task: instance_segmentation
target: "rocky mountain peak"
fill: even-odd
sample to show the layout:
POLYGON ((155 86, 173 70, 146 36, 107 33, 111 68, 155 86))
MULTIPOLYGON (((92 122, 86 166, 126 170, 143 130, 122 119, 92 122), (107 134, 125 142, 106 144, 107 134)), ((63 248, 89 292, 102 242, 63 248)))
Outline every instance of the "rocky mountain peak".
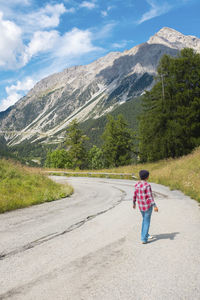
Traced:
POLYGON ((187 36, 171 28, 165 27, 164 27, 153 36, 148 40, 148 44, 161 44, 174 49, 180 50, 185 47, 192 48, 198 52, 200 52, 200 39, 194 36, 190 36, 190 35, 187 36))

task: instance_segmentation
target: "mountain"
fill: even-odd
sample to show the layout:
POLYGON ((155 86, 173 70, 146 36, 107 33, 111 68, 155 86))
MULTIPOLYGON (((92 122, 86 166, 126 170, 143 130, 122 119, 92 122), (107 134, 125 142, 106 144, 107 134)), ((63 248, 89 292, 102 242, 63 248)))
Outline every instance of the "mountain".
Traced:
MULTIPOLYGON (((0 138, 0 157, 9 157, 17 160, 24 164, 31 166, 44 166, 45 161, 47 156, 47 153, 54 150, 58 148, 65 148, 64 142, 59 144, 51 144, 41 143, 37 142, 31 143, 27 140, 20 144, 13 145, 12 147, 6 147, 5 140, 0 138)), ((103 142, 101 136, 105 128, 107 121, 107 114, 95 119, 89 119, 80 123, 79 126, 83 133, 89 137, 85 144, 87 151, 94 145, 101 147, 103 142)), ((120 114, 124 115, 126 119, 129 128, 134 129, 135 132, 137 132, 138 124, 138 118, 137 118, 141 111, 141 104, 140 97, 125 102, 118 106, 109 113, 116 118, 120 114)))
MULTIPOLYGON (((89 137, 89 141, 86 144, 87 147, 90 148, 94 145, 101 147, 103 143, 103 141, 101 137, 105 128, 107 121, 107 116, 105 113, 104 115, 98 118, 94 119, 89 119, 80 123, 80 128, 83 132, 85 134, 89 137)), ((110 112, 110 116, 111 115, 115 118, 120 114, 124 115, 129 128, 133 129, 136 133, 137 132, 138 126, 138 117, 142 110, 141 105, 140 97, 136 97, 131 100, 125 102, 118 106, 110 112)))
POLYGON ((145 43, 141 44, 123 52, 112 52, 88 65, 68 68, 61 72, 50 76, 37 83, 29 93, 6 111, 0 114, 0 132, 6 140, 8 145, 12 145, 19 144, 26 140, 31 142, 36 141, 50 143, 60 142, 63 138, 63 132, 69 123, 73 118, 77 118, 80 122, 90 119, 96 119, 106 114, 114 109, 121 104, 142 94, 144 90, 151 89, 153 84, 157 66, 163 54, 167 54, 175 56, 180 49, 187 47, 193 48, 200 53, 200 39, 193 36, 186 36, 172 29, 165 27, 153 36, 145 43))

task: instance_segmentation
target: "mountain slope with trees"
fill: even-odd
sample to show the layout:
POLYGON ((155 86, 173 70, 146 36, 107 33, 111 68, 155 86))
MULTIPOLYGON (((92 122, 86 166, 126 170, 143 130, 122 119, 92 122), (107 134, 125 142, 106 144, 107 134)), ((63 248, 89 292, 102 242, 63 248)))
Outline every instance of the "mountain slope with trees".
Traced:
MULTIPOLYGON (((25 141, 18 145, 7 147, 6 142, 2 137, 2 148, 0 148, 0 157, 10 157, 15 159, 19 161, 24 164, 27 164, 31 166, 43 166, 47 156, 47 153, 56 150, 56 149, 60 151, 60 147, 64 147, 64 142, 60 142, 59 144, 49 144, 37 142, 31 143, 29 141, 25 141)), ((90 119, 84 122, 79 123, 79 127, 82 131, 84 135, 87 135, 89 139, 85 141, 85 145, 88 152, 93 146, 101 147, 103 143, 103 139, 101 137, 105 129, 107 121, 107 114, 97 119, 90 119)), ((133 129, 133 131, 137 132, 138 122, 138 116, 141 111, 141 102, 139 97, 138 97, 124 103, 119 106, 110 113, 115 119, 121 113, 125 118, 129 128, 133 129)), ((61 156, 57 163, 57 167, 64 164, 63 163, 62 153, 59 152, 60 156, 61 156)), ((102 165, 97 163, 98 166, 102 165)), ((66 129, 63 131, 66 132, 66 129)))
POLYGON ((132 130, 128 128, 127 123, 122 115, 119 115, 115 120, 112 116, 108 115, 107 122, 105 129, 103 133, 102 138, 104 142, 101 148, 99 148, 95 145, 88 151, 86 150, 85 143, 88 137, 84 135, 82 131, 79 127, 77 120, 73 120, 67 130, 66 138, 65 143, 60 145, 60 149, 55 150, 48 153, 45 165, 52 168, 62 168, 83 169, 90 168, 94 169, 106 167, 116 167, 122 165, 127 165, 133 161, 134 145, 134 138, 132 130))
MULTIPOLYGON (((109 113, 109 115, 113 116, 115 119, 119 114, 123 115, 126 120, 127 124, 129 128, 133 129, 133 131, 137 132, 138 128, 138 116, 140 115, 142 107, 141 106, 141 99, 142 98, 138 97, 125 102, 109 113)), ((99 147, 103 145, 103 141, 101 137, 105 128, 107 121, 107 115, 105 115, 101 117, 96 119, 90 119, 80 123, 80 127, 83 131, 89 138, 89 140, 87 143, 88 147, 95 145, 99 147)))
POLYGON ((186 48, 181 51, 178 57, 171 57, 167 55, 163 56, 158 67, 157 82, 149 93, 147 91, 142 99, 143 107, 143 111, 140 120, 139 132, 140 136, 139 149, 140 157, 141 161, 154 161, 171 157, 178 157, 190 153, 196 147, 200 145, 200 55, 193 50, 186 48))

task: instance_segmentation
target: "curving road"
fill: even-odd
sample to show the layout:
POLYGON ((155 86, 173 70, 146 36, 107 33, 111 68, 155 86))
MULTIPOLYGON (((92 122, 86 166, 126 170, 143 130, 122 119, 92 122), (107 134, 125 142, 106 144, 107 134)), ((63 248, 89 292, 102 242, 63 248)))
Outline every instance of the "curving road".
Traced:
POLYGON ((171 191, 166 187, 160 185, 152 184, 156 202, 159 208, 159 212, 152 215, 151 232, 155 238, 149 243, 145 245, 141 244, 140 237, 141 216, 138 210, 132 210, 133 181, 90 178, 70 178, 53 176, 54 181, 63 182, 67 181, 74 186, 75 192, 72 197, 0 215, 0 299, 28 300, 34 299, 47 300, 93 300, 125 300, 129 299, 138 300, 200 300, 200 294, 200 210, 197 202, 177 191, 171 191))

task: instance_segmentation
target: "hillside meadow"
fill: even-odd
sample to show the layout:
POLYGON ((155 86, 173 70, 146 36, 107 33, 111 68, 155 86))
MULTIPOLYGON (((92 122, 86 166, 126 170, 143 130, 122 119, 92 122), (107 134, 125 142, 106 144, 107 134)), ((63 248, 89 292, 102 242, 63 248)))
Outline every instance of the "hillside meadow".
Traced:
POLYGON ((32 205, 48 202, 65 197, 69 196, 73 192, 73 188, 69 185, 61 185, 54 182, 47 177, 41 174, 39 170, 22 166, 21 164, 3 159, 1 159, 0 162, 0 213, 2 213, 19 208, 23 208, 32 205))

